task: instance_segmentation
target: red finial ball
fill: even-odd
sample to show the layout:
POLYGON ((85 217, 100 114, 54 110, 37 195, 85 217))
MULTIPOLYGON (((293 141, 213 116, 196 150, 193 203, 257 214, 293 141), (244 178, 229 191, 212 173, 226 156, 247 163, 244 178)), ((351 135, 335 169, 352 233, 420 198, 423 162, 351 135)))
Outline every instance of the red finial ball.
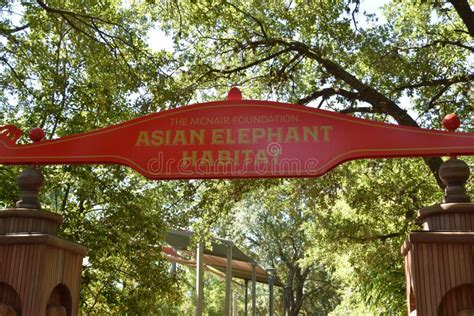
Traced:
POLYGON ((455 113, 451 113, 451 114, 446 115, 442 121, 443 126, 444 126, 447 130, 452 131, 456 130, 460 125, 461 123, 459 118, 455 113))
POLYGON ((227 98, 227 100, 242 100, 242 94, 240 90, 236 87, 232 87, 228 93, 227 98))
POLYGON ((32 140, 34 142, 38 142, 44 139, 45 135, 44 131, 41 128, 37 127, 36 128, 32 128, 29 132, 29 135, 28 133, 30 140, 32 140))

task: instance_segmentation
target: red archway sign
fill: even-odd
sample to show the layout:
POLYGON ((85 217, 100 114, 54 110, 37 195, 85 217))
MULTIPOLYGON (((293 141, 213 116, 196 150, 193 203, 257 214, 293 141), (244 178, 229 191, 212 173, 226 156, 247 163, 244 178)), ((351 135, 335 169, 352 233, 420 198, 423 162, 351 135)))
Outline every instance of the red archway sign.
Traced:
MULTIPOLYGON (((131 167, 150 179, 244 178, 287 177, 315 177, 323 174, 345 161, 364 158, 438 156, 449 155, 474 155, 474 134, 431 130, 388 124, 355 118, 342 114, 291 104, 266 101, 242 100, 240 91, 232 88, 228 100, 191 105, 159 112, 101 129, 51 140, 38 141, 33 144, 20 145, 15 143, 21 134, 14 126, 8 125, 0 129, 0 164, 119 164, 131 167)), ((42 137, 40 130, 29 134, 37 140, 42 137)))

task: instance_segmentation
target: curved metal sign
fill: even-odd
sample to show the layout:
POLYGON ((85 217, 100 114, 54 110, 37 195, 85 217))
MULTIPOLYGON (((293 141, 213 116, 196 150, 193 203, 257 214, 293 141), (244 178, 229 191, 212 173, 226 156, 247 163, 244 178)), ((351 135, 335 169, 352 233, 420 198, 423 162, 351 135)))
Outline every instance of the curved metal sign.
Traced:
POLYGON ((364 158, 426 156, 441 156, 451 154, 474 155, 474 134, 428 130, 382 123, 355 118, 345 115, 298 105, 264 101, 242 100, 229 100, 192 105, 147 115, 124 123, 80 134, 24 145, 15 144, 19 136, 13 127, 5 127, 0 132, 0 164, 122 164, 133 168, 150 179, 297 177, 313 177, 321 175, 345 161, 364 158))

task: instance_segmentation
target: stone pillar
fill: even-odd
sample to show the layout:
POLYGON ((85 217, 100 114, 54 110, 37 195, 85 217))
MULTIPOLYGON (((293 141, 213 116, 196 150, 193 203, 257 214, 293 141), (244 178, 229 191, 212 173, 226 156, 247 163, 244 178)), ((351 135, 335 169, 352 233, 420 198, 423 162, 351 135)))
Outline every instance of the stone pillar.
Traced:
POLYGON ((469 167, 463 161, 453 158, 443 163, 439 171, 440 177, 446 185, 443 203, 424 208, 419 211, 419 218, 424 230, 410 233, 402 248, 402 253, 405 258, 405 267, 407 287, 408 314, 416 312, 416 316, 427 316, 440 315, 445 316, 474 315, 474 205, 466 193, 465 184, 469 177, 470 173, 469 167))
POLYGON ((39 169, 29 168, 22 172, 17 180, 21 191, 21 199, 17 203, 15 208, 0 210, 0 315, 44 316, 61 315, 74 316, 78 314, 80 284, 81 280, 82 260, 87 248, 56 237, 58 228, 62 221, 62 217, 57 214, 43 210, 38 200, 38 194, 45 181, 39 169))

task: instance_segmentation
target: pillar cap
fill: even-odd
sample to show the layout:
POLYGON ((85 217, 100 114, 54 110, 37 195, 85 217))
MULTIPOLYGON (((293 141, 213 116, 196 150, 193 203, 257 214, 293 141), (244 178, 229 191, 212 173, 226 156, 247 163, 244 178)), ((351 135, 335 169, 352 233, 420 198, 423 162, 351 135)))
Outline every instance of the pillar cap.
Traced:
POLYGON ((422 208, 419 211, 418 220, 422 221, 424 219, 431 216, 443 214, 447 214, 470 213, 474 213, 474 203, 443 203, 441 204, 437 204, 422 208))
POLYGON ((0 236, 3 235, 15 233, 40 233, 55 236, 63 220, 62 216, 58 214, 43 210, 40 211, 36 209, 24 208, 11 208, 0 211, 0 223, 4 224, 0 226, 0 236))
POLYGON ((38 199, 39 190, 40 191, 44 184, 44 177, 40 170, 33 167, 31 167, 21 172, 17 179, 17 183, 20 189, 21 193, 20 200, 16 203, 16 207, 19 208, 35 209, 39 210, 41 209, 41 205, 38 199))
POLYGON ((455 203, 470 202, 470 197, 466 193, 465 185, 470 176, 470 169, 468 165, 463 161, 456 158, 452 158, 442 163, 439 169, 439 175, 442 181, 446 184, 444 200, 442 201, 445 203, 455 203))

